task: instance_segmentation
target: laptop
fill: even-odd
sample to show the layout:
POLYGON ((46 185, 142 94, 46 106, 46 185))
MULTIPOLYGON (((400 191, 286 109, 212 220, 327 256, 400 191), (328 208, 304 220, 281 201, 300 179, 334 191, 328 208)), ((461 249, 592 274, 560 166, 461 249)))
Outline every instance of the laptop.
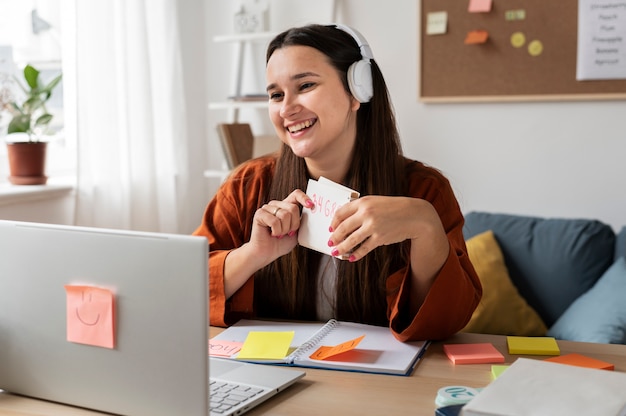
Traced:
POLYGON ((208 304, 207 241, 204 237, 127 231, 0 220, 0 389, 16 394, 117 414, 138 416, 207 415, 240 414, 292 384, 305 374, 300 371, 272 366, 208 359, 208 304), (220 407, 225 411, 209 412, 209 368, 212 378, 233 376, 235 381, 243 385, 238 391, 253 396, 248 404, 228 408, 228 403, 220 407), (255 386, 261 382, 268 382, 266 386, 255 386), (225 366, 238 366, 232 370, 225 366))

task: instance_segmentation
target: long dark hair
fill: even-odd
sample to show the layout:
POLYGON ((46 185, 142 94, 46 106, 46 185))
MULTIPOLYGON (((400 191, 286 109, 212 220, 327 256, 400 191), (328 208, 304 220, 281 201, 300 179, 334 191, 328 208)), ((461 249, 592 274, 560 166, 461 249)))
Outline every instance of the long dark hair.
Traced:
MULTIPOLYGON (((406 191, 405 166, 394 115, 385 81, 377 64, 371 60, 374 95, 370 102, 361 104, 357 114, 357 137, 351 165, 344 181, 345 185, 359 191, 362 195, 403 195, 406 191)), ((322 254, 297 246, 294 250, 261 270, 255 275, 255 306, 259 316, 312 320, 316 319, 317 274, 322 254)), ((408 249, 403 243, 379 247, 357 262, 352 263, 345 261, 339 262, 336 298, 336 313, 338 319, 381 325, 388 325, 386 278, 398 269, 408 254, 408 249)), ((277 49, 296 45, 313 47, 326 55, 339 73, 348 92, 347 72, 350 65, 362 58, 357 42, 347 33, 333 26, 309 25, 304 27, 290 29, 276 36, 269 44, 266 57, 267 62, 277 49)), ((289 146, 282 144, 272 183, 266 200, 282 200, 295 189, 305 190, 309 176, 304 159, 294 155, 289 146)))

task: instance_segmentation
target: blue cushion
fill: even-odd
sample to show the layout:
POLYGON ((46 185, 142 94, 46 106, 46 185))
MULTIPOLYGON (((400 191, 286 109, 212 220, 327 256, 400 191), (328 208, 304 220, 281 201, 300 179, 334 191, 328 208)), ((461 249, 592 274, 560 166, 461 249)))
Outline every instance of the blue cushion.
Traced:
POLYGON ((614 261, 615 234, 610 226, 595 220, 579 219, 556 219, 481 212, 469 212, 465 217, 464 235, 466 239, 484 231, 492 230, 501 248, 512 281, 520 293, 537 312, 549 328, 561 316, 574 300, 591 288, 614 261))
POLYGON ((615 250, 615 254, 614 256, 616 260, 620 257, 626 257, 626 226, 624 226, 617 235, 616 237, 615 250))
POLYGON ((560 339, 586 342, 626 344, 626 303, 623 298, 626 293, 626 261, 624 257, 620 257, 591 289, 574 302, 549 330, 548 335, 560 339))

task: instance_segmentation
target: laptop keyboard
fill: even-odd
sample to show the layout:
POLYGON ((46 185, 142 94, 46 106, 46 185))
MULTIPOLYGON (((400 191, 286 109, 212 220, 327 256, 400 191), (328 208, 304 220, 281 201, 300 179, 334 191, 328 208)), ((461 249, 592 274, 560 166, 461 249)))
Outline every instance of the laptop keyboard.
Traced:
POLYGON ((263 389, 216 380, 210 380, 210 412, 213 414, 225 414, 232 410, 235 407, 253 398, 264 391, 263 389))

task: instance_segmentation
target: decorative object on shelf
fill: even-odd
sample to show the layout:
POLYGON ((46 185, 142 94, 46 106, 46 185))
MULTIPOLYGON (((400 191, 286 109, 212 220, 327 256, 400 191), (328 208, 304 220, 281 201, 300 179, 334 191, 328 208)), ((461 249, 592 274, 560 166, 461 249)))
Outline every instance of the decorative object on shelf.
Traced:
POLYGON ((39 71, 29 64, 25 66, 23 73, 26 86, 16 78, 15 81, 25 95, 24 101, 20 104, 12 99, 3 106, 3 110, 7 110, 13 115, 7 130, 8 135, 6 139, 8 152, 10 173, 9 182, 18 185, 27 185, 44 184, 48 181, 45 172, 45 164, 47 144, 42 138, 47 132, 49 124, 54 116, 46 110, 46 102, 50 99, 52 92, 61 80, 62 74, 58 75, 45 85, 40 84, 39 71))
POLYGON ((234 15, 234 28, 236 33, 247 33, 264 31, 266 27, 267 14, 269 5, 267 0, 242 0, 240 10, 234 15))

